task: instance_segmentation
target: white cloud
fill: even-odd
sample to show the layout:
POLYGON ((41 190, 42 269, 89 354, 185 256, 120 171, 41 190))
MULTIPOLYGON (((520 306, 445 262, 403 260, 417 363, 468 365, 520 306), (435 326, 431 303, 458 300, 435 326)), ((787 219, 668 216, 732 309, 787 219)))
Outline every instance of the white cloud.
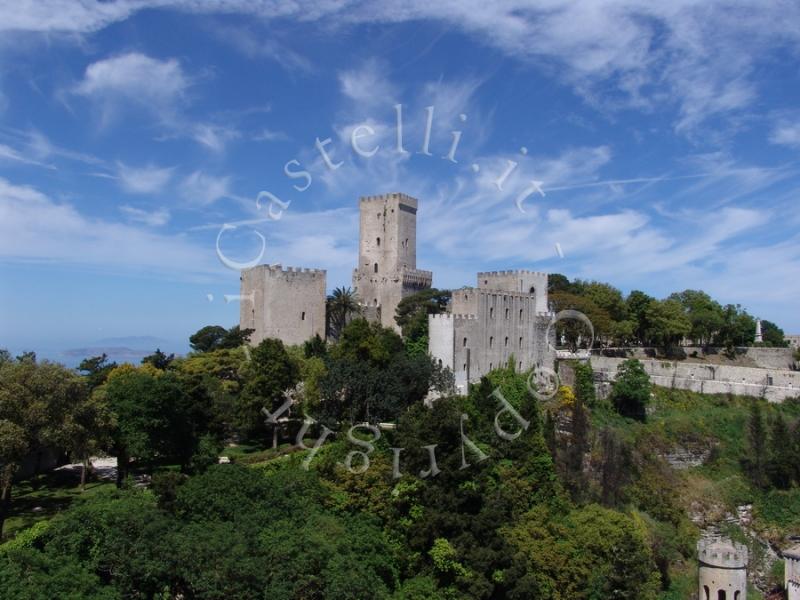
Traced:
POLYGON ((357 68, 341 72, 339 76, 340 88, 343 94, 362 108, 367 109, 377 106, 391 106, 396 100, 398 92, 396 87, 387 76, 388 65, 375 59, 369 59, 357 68))
POLYGON ((774 128, 769 138, 772 143, 782 145, 793 147, 800 147, 800 121, 792 122, 783 121, 774 128))
MULTIPOLYGON (((472 0, 449 2, 378 0, 366 3, 355 0, 320 3, 309 0, 289 3, 255 2, 248 0, 159 0, 74 3, 68 0, 46 0, 26 3, 6 12, 0 22, 0 29, 84 33, 97 30, 149 7, 200 13, 244 13, 268 20, 280 18, 322 23, 327 29, 365 23, 396 23, 423 20, 438 21, 504 53, 558 74, 590 101, 613 107, 623 105, 647 109, 658 103, 677 105, 676 129, 688 133, 709 118, 735 113, 751 105, 758 94, 751 77, 759 60, 777 48, 795 45, 800 41, 800 31, 793 25, 800 20, 800 6, 780 0, 688 0, 658 3, 647 0, 512 0, 501 3, 472 0)), ((345 82, 348 93, 364 98, 371 73, 352 73, 345 82)), ((280 54, 280 50, 248 38, 238 42, 249 54, 280 54)))
POLYGON ((117 165, 117 175, 123 189, 129 192, 139 194, 156 194, 162 191, 167 185, 171 179, 173 170, 171 167, 164 168, 151 165, 139 168, 131 167, 119 162, 117 165))
POLYGON ((191 137, 198 143, 215 152, 223 152, 228 142, 240 137, 240 133, 236 130, 232 128, 206 124, 198 124, 191 127, 191 137))
POLYGON ((130 220, 144 224, 153 227, 157 227, 165 225, 169 220, 170 214, 167 209, 162 207, 152 211, 148 211, 124 204, 120 209, 123 213, 127 215, 130 220))
POLYGON ((229 188, 230 180, 228 176, 220 177, 207 174, 201 171, 195 171, 184 179, 181 184, 181 195, 192 204, 201 205, 207 205, 212 203, 219 199, 226 197, 230 197, 231 193, 229 188))
POLYGON ((226 271, 217 261, 213 251, 195 244, 182 235, 161 235, 129 225, 86 217, 69 204, 55 202, 34 188, 16 185, 0 177, 0 259, 7 261, 37 261, 108 267, 117 270, 121 269, 171 274, 191 279, 223 276, 226 271))
POLYGON ((87 68, 83 79, 75 88, 75 93, 94 99, 103 107, 103 120, 108 121, 115 113, 120 103, 134 104, 157 113, 163 118, 168 118, 174 111, 175 103, 181 99, 190 82, 177 59, 160 60, 135 52, 101 60, 91 64, 87 68))
POLYGON ((268 142, 277 141, 287 141, 290 139, 288 135, 281 131, 274 131, 268 128, 264 128, 259 132, 252 136, 253 141, 264 141, 268 142))

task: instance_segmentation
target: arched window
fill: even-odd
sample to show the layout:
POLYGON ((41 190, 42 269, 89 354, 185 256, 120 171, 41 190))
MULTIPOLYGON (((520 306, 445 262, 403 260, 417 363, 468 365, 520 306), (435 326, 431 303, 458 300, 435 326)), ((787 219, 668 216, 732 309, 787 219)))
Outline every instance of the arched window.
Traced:
POLYGON ((443 363, 441 359, 439 359, 438 362, 439 367, 441 368, 443 365, 443 363))
POLYGON ((467 346, 468 341, 467 337, 464 337, 462 346, 465 347, 467 346))
POLYGON ((494 308, 492 307, 490 307, 489 316, 490 318, 494 318, 494 308))
POLYGON ((506 347, 508 346, 508 342, 509 338, 506 336, 504 340, 504 346, 506 347))
POLYGON ((530 295, 531 294, 535 294, 535 287, 533 286, 531 286, 529 290, 530 295))
POLYGON ((374 263, 374 273, 378 273, 378 263, 374 263))
POLYGON ((381 243, 381 238, 379 237, 377 237, 376 242, 378 247, 380 247, 381 243))
POLYGON ((718 600, 726 600, 727 596, 726 595, 726 591, 721 589, 719 590, 718 591, 718 600))
POLYGON ((704 599, 702 600, 710 600, 710 592, 709 587, 704 585, 703 587, 704 593, 704 599))
POLYGON ((521 350, 523 342, 523 338, 521 335, 519 338, 519 347, 521 350))
POLYGON ((493 340, 494 338, 490 336, 489 341, 489 347, 492 348, 493 346, 493 340))
POLYGON ((520 309, 519 312, 519 319, 522 320, 523 318, 523 309, 520 309))
POLYGON ((734 600, 740 600, 741 594, 741 592, 740 591, 736 591, 734 594, 734 600))
POLYGON ((509 310, 507 307, 505 310, 505 319, 509 319, 509 310))

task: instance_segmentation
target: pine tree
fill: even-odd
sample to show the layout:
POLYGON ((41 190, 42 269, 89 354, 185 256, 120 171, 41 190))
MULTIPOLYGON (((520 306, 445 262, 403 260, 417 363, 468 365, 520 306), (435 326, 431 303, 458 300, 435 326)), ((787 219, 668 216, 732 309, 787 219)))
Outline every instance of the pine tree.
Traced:
POLYGON ((768 457, 767 474, 772 485, 780 489, 786 489, 790 487, 794 474, 796 460, 792 445, 793 441, 788 427, 780 412, 772 423, 768 457))
POLYGON ((765 473, 767 461, 767 434, 762 413, 759 403, 754 401, 751 406, 750 415, 747 433, 748 453, 744 460, 744 464, 751 480, 754 485, 763 488, 767 487, 768 482, 765 473))

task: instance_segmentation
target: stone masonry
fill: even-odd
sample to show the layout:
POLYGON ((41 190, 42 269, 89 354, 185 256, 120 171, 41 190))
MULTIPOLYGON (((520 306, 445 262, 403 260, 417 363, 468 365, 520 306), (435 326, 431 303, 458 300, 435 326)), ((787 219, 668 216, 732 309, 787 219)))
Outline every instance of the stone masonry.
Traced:
POLYGON ((301 344, 316 334, 324 338, 326 333, 326 271, 314 269, 261 265, 241 272, 240 327, 255 329, 250 341, 254 346, 266 338, 278 338, 288 345, 301 344))
POLYGON ((374 196, 368 196, 360 198, 360 236, 358 265, 353 274, 353 286, 366 317, 399 331, 395 318, 395 311, 402 298, 432 286, 432 272, 416 269, 416 215, 419 201, 400 192, 374 196))
POLYGON ((699 590, 698 599, 703 600, 746 600, 747 594, 747 577, 748 551, 745 546, 723 539, 702 539, 698 544, 699 578, 699 590))
POLYGON ((506 364, 513 355, 515 367, 522 371, 538 365, 553 369, 554 355, 547 341, 547 331, 554 315, 547 311, 547 273, 522 270, 478 273, 478 286, 454 290, 448 313, 429 316, 429 352, 441 365, 451 368, 454 373, 457 391, 466 393, 468 385, 495 368, 506 364))
POLYGON ((787 600, 800 600, 800 544, 798 544, 783 552, 785 563, 785 586, 787 593, 787 600))

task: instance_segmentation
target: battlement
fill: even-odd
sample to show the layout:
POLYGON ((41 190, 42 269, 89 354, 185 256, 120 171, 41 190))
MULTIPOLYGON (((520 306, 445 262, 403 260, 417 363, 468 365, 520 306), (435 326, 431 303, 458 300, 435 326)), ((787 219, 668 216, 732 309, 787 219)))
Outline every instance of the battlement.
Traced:
POLYGON ((418 206, 418 200, 406 194, 398 192, 394 192, 385 194, 360 197, 360 203, 366 203, 379 202, 381 203, 389 201, 397 201, 414 208, 415 210, 418 206))
POLYGON ((484 277, 489 278, 494 277, 514 275, 526 275, 543 276, 547 277, 548 273, 536 271, 521 269, 515 270, 506 270, 486 272, 480 272, 477 274, 478 278, 484 277))
POLYGON ((407 270, 402 272, 402 276, 403 284, 428 287, 431 285, 433 275, 431 271, 419 270, 407 270))
POLYGON ((267 277, 278 278, 314 278, 326 275, 326 270, 310 268, 288 266, 284 268, 281 264, 269 265, 257 265, 248 271, 258 270, 264 272, 267 277))
POLYGON ((747 567, 748 561, 748 550, 746 546, 727 540, 709 538, 700 540, 697 545, 699 562, 703 565, 719 568, 736 569, 743 569, 747 567))
POLYGON ((447 320, 457 321, 460 320, 476 320, 478 316, 471 314, 461 314, 443 313, 435 314, 429 315, 429 318, 442 321, 447 320))

